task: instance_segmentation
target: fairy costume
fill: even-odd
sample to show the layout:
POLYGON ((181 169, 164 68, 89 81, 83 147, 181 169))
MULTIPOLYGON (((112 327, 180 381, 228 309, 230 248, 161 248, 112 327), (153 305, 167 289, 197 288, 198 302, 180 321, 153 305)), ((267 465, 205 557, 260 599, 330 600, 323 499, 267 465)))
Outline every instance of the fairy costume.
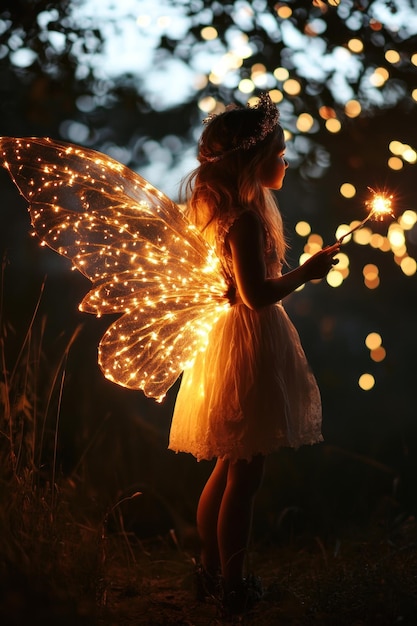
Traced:
MULTIPOLYGON (((280 303, 254 311, 238 301, 231 307, 227 295, 228 280, 233 280, 233 268, 226 237, 234 219, 216 223, 211 247, 185 217, 179 207, 137 174, 106 155, 88 149, 43 138, 20 138, 2 137, 0 141, 0 155, 7 170, 27 201, 33 227, 43 242, 72 261, 74 267, 91 280, 93 287, 80 304, 81 310, 98 315, 119 314, 106 332, 99 345, 99 363, 105 376, 117 384, 142 391, 160 401, 183 370, 184 374, 176 404, 170 438, 170 449, 189 451, 198 458, 250 459, 254 454, 267 453, 281 446, 295 447, 320 441, 321 408, 318 388, 307 364, 297 333, 280 303)), ((250 149, 269 134, 277 125, 277 109, 265 96, 253 110, 260 114, 261 125, 244 140, 231 147, 229 152, 250 149)), ((282 268, 273 247, 265 245, 265 258, 268 277, 279 277, 282 268)), ((206 157, 207 161, 220 159, 216 154, 206 157)))
MULTIPOLYGON (((249 460, 256 454, 267 454, 281 447, 296 447, 321 441, 321 400, 317 384, 308 364, 297 332, 280 302, 255 311, 246 306, 237 295, 236 303, 223 313, 211 329, 206 350, 198 353, 191 368, 185 370, 177 398, 171 427, 169 448, 175 451, 191 452, 197 459, 223 458, 232 460, 243 459, 249 460)), ((227 234, 234 220, 229 219, 227 223, 217 224, 215 236, 217 253, 233 277, 232 259, 227 243, 227 234)), ((265 244, 265 261, 268 278, 281 276, 281 264, 273 247, 265 244)))
POLYGON ((79 306, 80 310, 100 316, 105 314, 118 315, 101 339, 98 350, 98 361, 105 377, 124 387, 141 390, 148 396, 160 401, 197 353, 205 347, 207 331, 223 309, 228 308, 227 283, 214 251, 185 217, 180 207, 138 174, 106 155, 83 147, 43 138, 24 138, 0 137, 0 159, 27 202, 33 228, 43 243, 71 261, 73 266, 91 281, 92 287, 79 306))

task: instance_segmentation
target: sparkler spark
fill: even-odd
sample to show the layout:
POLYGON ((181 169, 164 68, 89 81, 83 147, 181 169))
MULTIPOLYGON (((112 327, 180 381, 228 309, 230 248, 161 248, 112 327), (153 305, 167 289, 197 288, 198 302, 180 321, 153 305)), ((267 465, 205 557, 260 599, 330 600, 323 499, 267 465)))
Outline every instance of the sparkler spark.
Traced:
POLYGON ((373 195, 372 199, 366 202, 366 206, 370 206, 370 213, 368 219, 372 218, 381 221, 388 215, 394 217, 392 206, 393 194, 388 195, 374 191, 372 188, 368 187, 368 188, 373 195))
POLYGON ((395 218, 392 207, 393 194, 388 195, 382 192, 378 192, 369 187, 368 188, 372 195, 371 199, 366 201, 365 206, 369 208, 369 213, 366 218, 350 230, 342 235, 337 241, 340 245, 345 238, 364 226, 369 220, 383 221, 387 215, 395 218))

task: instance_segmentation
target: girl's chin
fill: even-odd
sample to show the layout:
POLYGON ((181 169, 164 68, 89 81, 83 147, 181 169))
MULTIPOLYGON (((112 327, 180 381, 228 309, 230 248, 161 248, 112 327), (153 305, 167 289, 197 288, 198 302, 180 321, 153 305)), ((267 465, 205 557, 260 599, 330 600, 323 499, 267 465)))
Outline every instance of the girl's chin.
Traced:
POLYGON ((269 188, 273 190, 279 190, 281 189, 283 185, 283 181, 279 181, 281 182, 277 182, 271 185, 269 188))

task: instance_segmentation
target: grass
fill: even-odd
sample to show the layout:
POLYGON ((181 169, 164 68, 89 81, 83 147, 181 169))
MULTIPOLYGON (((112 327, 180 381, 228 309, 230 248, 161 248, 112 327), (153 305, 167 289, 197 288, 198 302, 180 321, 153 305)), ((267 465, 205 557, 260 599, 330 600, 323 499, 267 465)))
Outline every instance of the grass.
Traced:
MULTIPOLYGON (((0 502, 0 623, 4 626, 33 624, 73 626, 81 625, 214 626, 224 623, 216 604, 198 604, 193 596, 192 563, 196 545, 195 528, 190 524, 180 538, 168 527, 156 536, 141 538, 132 523, 153 511, 136 505, 158 503, 157 517, 166 503, 151 497, 150 484, 142 496, 140 487, 122 491, 120 496, 103 505, 82 468, 88 456, 100 454, 96 446, 88 444, 72 472, 62 472, 60 443, 62 407, 67 387, 67 362, 80 331, 77 327, 70 337, 58 336, 52 350, 46 339, 47 321, 41 314, 42 289, 24 333, 12 327, 0 304, 0 358, 2 373, 0 384, 0 502)), ((257 519, 255 538, 250 555, 250 566, 262 577, 268 593, 253 613, 238 621, 252 625, 337 626, 414 626, 417 613, 417 522, 411 514, 404 513, 393 501, 389 515, 374 512, 385 510, 389 485, 396 475, 366 458, 350 458, 329 447, 319 456, 307 449, 303 465, 295 466, 291 452, 271 460, 269 476, 257 505, 270 516, 257 519), (298 474, 292 476, 292 491, 296 483, 301 493, 307 493, 304 520, 301 508, 276 501, 274 514, 271 505, 297 466, 298 474), (345 520, 351 505, 357 505, 368 517, 357 527, 326 523, 337 507, 345 520), (382 481, 371 503, 359 486, 366 486, 365 475, 382 481), (319 485, 322 498, 321 515, 309 526, 318 493, 311 491, 319 485), (308 468, 315 466, 319 474, 310 478, 308 468), (347 474, 345 481, 339 482, 344 470, 347 474), (358 487, 353 495, 352 484, 358 487)), ((201 469, 175 458, 176 476, 170 476, 168 464, 162 478, 173 491, 171 505, 187 490, 183 487, 191 467, 195 469, 198 483, 202 477, 201 469)), ((150 464, 156 443, 151 437, 143 444, 150 449, 144 462, 150 464)), ((116 463, 120 450, 110 461, 116 463)), ((187 502, 190 511, 194 503, 187 502)))
MULTIPOLYGON (((96 556, 89 547, 96 532, 94 528, 80 520, 80 510, 77 503, 77 486, 72 478, 62 476, 59 468, 58 449, 61 404, 66 374, 66 364, 70 350, 79 333, 77 328, 63 347, 55 362, 48 361, 43 348, 46 320, 39 318, 43 287, 21 342, 10 322, 4 318, 3 301, 0 312, 0 356, 2 375, 0 382, 0 464, 1 468, 0 497, 2 504, 0 515, 0 608, 2 624, 21 624, 36 612, 53 614, 78 615, 77 602, 91 586, 96 556), (80 542, 85 549, 79 550, 80 542)), ((3 262, 3 280, 5 266, 3 262)))
POLYGON ((417 547, 415 542, 416 524, 415 519, 407 519, 400 524, 390 539, 383 528, 373 528, 371 532, 354 531, 346 534, 336 540, 322 541, 316 537, 304 536, 283 545, 269 545, 257 540, 252 547, 250 558, 252 567, 262 578, 266 593, 264 598, 249 615, 229 620, 224 619, 216 603, 199 604, 194 598, 189 552, 178 547, 170 537, 149 540, 144 543, 132 542, 132 549, 137 557, 133 569, 120 566, 120 544, 116 541, 109 548, 108 588, 106 610, 97 616, 97 625, 130 624, 149 626, 217 626, 234 623, 258 626, 392 626, 414 626, 417 613, 417 547))
MULTIPOLYGON (((84 475, 83 466, 89 453, 94 452, 96 432, 91 436, 78 461, 73 464, 73 471, 64 473, 61 467, 62 444, 60 434, 62 406, 66 392, 67 364, 71 350, 80 333, 80 326, 67 338, 61 335, 52 340, 47 335, 47 319, 41 315, 44 284, 24 331, 10 323, 3 301, 4 289, 0 291, 0 357, 1 369, 0 392, 0 623, 4 626, 21 626, 27 623, 60 624, 93 624, 98 614, 106 610, 109 585, 109 571, 114 561, 128 574, 131 587, 138 561, 124 526, 120 507, 139 496, 139 492, 123 496, 111 505, 103 505, 84 475), (115 540, 118 546, 116 555, 110 548, 115 540)), ((2 285, 4 286, 6 262, 2 264, 2 285)))

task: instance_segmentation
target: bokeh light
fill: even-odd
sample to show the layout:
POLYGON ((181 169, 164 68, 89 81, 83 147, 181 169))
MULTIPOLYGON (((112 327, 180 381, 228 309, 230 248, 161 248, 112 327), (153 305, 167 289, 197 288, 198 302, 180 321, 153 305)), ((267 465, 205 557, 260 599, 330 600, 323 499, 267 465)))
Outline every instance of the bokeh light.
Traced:
POLYGON ((284 20, 290 18, 292 14, 292 9, 285 3, 277 3, 275 6, 275 10, 279 18, 284 20))
MULTIPOLYGON (((363 246, 370 244, 370 243, 372 236, 372 232, 370 228, 369 227, 365 227, 353 233, 353 238, 355 242, 356 243, 363 246)), ((355 227, 358 223, 359 222, 352 222, 351 227, 355 227)))
POLYGON ((348 41, 347 45, 350 51, 357 54, 361 53, 363 51, 364 47, 362 40, 361 40, 357 38, 353 38, 348 41))
POLYGON ((386 351, 382 344, 382 338, 380 333, 374 331, 368 334, 365 340, 365 344, 369 351, 369 355, 372 361, 378 363, 383 361, 386 357, 386 351))
POLYGON ((286 93, 291 96, 295 96, 301 93, 301 85, 299 81, 298 80, 289 78, 290 79, 285 80, 283 84, 283 88, 286 93))
POLYGON ((242 93, 247 94, 251 93, 255 90, 255 86, 254 82, 250 79, 245 78, 247 79, 242 79, 239 83, 238 87, 239 89, 242 93))
POLYGON ((399 63, 401 59, 400 55, 397 50, 390 49, 385 52, 385 57, 388 62, 392 64, 394 64, 399 63))
POLYGON ((207 41, 211 41, 217 38, 218 34, 217 29, 211 26, 206 26, 208 27, 204 27, 201 31, 201 35, 203 39, 207 41))
POLYGON ((212 113, 216 109, 217 103, 217 102, 214 97, 210 96, 209 96, 200 100, 198 104, 200 110, 207 114, 212 113))
POLYGON ((350 183, 343 183, 340 188, 340 192, 343 197, 348 198, 353 198, 356 194, 356 189, 354 185, 350 183))
POLYGON ((304 237, 308 236, 311 232, 311 227, 309 223, 305 221, 301 221, 296 224, 295 229, 296 232, 299 236, 304 237))
POLYGON ((283 100, 284 96, 283 94, 280 90, 276 89, 273 89, 269 91, 269 95, 270 95, 272 101, 277 104, 281 102, 283 100))
POLYGON ((412 276, 416 274, 417 268, 417 263, 415 259, 411 257, 407 256, 404 256, 401 260, 400 265, 401 269, 406 276, 412 276))
POLYGON ((371 84, 375 87, 382 87, 389 78, 389 73, 387 69, 383 67, 377 67, 372 74, 369 79, 371 84))
POLYGON ((367 391, 371 390, 373 388, 375 384, 375 379, 373 375, 369 373, 365 373, 360 376, 360 377, 358 382, 359 386, 362 390, 367 391))
POLYGON ((400 158, 396 157, 390 157, 387 163, 389 168, 395 171, 401 170, 403 167, 403 162, 400 158))
POLYGON ((372 332, 367 335, 367 336, 365 340, 365 344, 369 350, 374 350, 378 348, 382 345, 382 338, 380 334, 376 332, 372 332))
POLYGON ((331 118, 333 119, 328 119, 325 124, 327 130, 332 133, 336 133, 340 132, 341 128, 341 122, 337 119, 335 119, 331 118))
POLYGON ((369 263, 364 266, 362 272, 363 270, 364 282, 365 286, 369 289, 375 289, 379 286, 380 282, 379 273, 379 268, 375 264, 369 263))
POLYGON ((274 71, 273 73, 275 77, 278 81, 282 82, 286 81, 289 77, 289 73, 287 69, 283 67, 277 67, 274 71))
POLYGON ((314 124, 314 119, 310 114, 306 113, 301 113, 297 119, 296 125, 298 130, 301 132, 305 133, 309 132, 312 128, 314 124))
POLYGON ((375 362, 379 362, 383 361, 386 357, 386 352, 384 347, 380 346, 379 347, 371 350, 370 353, 370 358, 375 362))
POLYGON ((331 269, 329 273, 327 274, 326 279, 327 283, 332 287, 338 287, 342 284, 343 280, 343 276, 341 272, 336 268, 335 269, 331 269))
POLYGON ((406 230, 411 230, 417 222, 417 213, 413 210, 405 210, 403 214, 399 217, 398 222, 403 229, 406 230))
POLYGON ((357 100, 350 100, 346 103, 345 108, 345 113, 347 117, 352 118, 358 117, 361 113, 362 111, 362 107, 359 101, 357 100))

